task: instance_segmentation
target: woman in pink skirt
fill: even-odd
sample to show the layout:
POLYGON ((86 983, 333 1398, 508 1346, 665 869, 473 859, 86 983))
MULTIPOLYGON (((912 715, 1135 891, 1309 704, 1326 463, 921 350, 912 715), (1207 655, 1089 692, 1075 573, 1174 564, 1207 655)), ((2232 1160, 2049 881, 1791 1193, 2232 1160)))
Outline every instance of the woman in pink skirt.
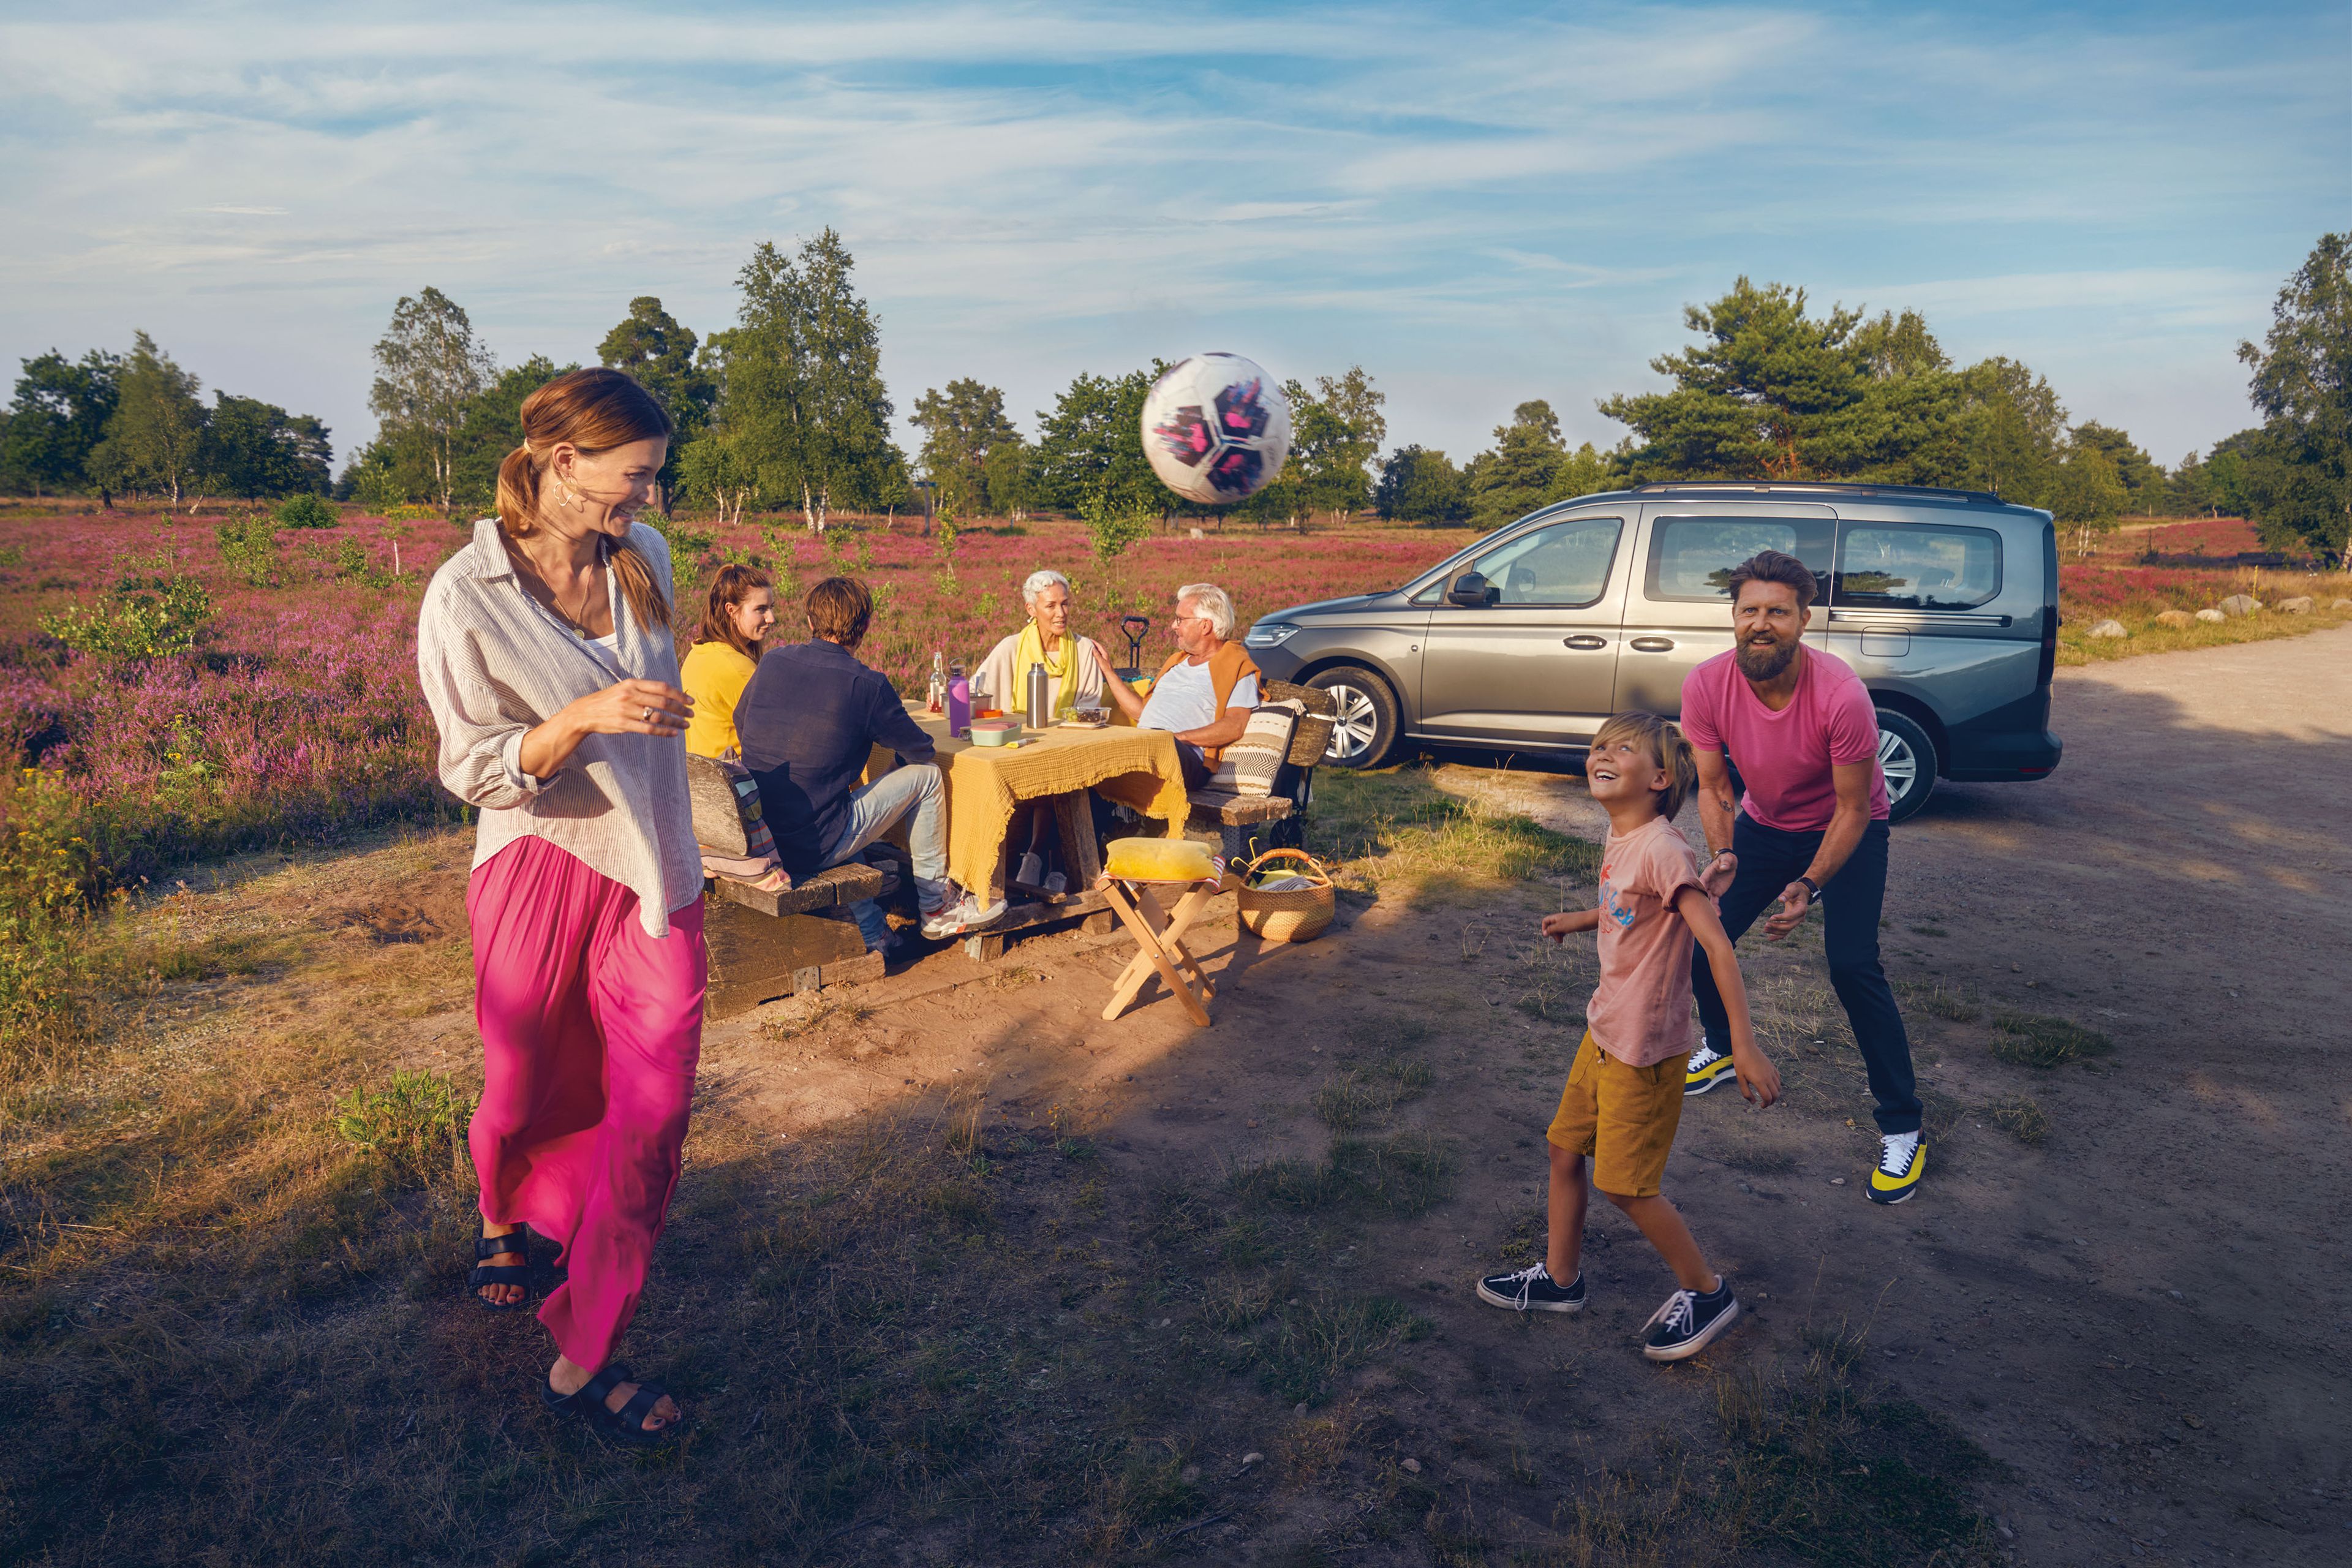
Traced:
POLYGON ((522 404, 524 440, 499 470, 498 510, 436 574, 421 606, 418 668, 440 734, 439 778, 480 814, 467 900, 485 1059, 484 1092, 469 1131, 483 1224, 471 1285, 484 1308, 509 1311, 526 1305, 532 1279, 529 1231, 557 1243, 567 1275, 539 1308, 560 1352, 543 1394, 548 1405, 632 1443, 664 1443, 681 1428, 677 1403, 612 1356, 635 1310, 677 1175, 698 1054, 706 970, 699 859, 692 830, 681 735, 690 717, 671 635, 671 569, 663 536, 632 520, 651 502, 673 426, 656 401, 624 373, 594 368, 557 377, 522 404))

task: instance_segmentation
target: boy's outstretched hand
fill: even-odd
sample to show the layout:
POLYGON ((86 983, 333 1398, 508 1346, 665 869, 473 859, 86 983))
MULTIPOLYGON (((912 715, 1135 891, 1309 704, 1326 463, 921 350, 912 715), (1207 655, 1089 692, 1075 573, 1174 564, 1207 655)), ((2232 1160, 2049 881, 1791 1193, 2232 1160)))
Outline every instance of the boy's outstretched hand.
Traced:
POLYGON ((1595 909, 1574 911, 1564 911, 1544 916, 1540 926, 1541 933, 1557 942, 1563 941, 1566 935, 1596 929, 1600 912, 1595 909))
POLYGON ((1780 1075, 1764 1053, 1751 1043, 1743 1046, 1736 1042, 1732 1052, 1734 1068, 1742 1097, 1760 1109, 1777 1102, 1780 1091, 1780 1075))

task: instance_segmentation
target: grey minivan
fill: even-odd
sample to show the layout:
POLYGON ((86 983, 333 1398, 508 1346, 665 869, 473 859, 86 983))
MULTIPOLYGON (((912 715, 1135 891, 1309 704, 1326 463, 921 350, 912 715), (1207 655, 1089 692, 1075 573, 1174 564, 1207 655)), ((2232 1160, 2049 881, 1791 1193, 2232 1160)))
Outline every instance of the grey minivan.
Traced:
POLYGON ((1589 496, 1547 507, 1487 536, 1394 591, 1300 605, 1262 616, 1244 640, 1267 676, 1330 690, 1340 710, 1326 761, 1360 769, 1379 764, 1405 741, 1577 759, 1610 712, 1636 708, 1678 716, 1683 679, 1696 665, 1732 647, 1727 574, 1738 563, 1765 548, 1795 555, 1813 569, 1822 586, 1806 639, 1847 662, 1873 692, 1893 819, 1916 813, 1941 777, 1965 783, 2041 779, 2057 767, 2063 744, 2047 728, 2059 618, 2057 552, 2052 516, 1979 491, 1825 483, 1668 483, 1589 496))

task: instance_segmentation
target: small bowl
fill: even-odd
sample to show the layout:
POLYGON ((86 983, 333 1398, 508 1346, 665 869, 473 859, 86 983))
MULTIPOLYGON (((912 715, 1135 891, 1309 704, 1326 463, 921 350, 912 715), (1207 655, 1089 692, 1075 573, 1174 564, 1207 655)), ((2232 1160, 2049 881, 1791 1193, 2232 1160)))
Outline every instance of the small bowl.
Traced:
POLYGON ((1023 727, 1020 721, 1009 719, 974 720, 970 727, 973 744, 985 747, 1002 747, 1019 737, 1023 727))

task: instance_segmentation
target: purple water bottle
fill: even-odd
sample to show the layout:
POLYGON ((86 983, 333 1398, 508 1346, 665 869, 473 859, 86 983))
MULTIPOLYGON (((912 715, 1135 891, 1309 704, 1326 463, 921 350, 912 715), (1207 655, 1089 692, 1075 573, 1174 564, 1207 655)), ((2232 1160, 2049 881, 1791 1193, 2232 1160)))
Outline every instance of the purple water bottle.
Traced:
POLYGON ((959 662, 950 667, 947 690, 947 715, 951 736, 961 738, 967 736, 970 730, 971 712, 971 689, 963 666, 959 662))

